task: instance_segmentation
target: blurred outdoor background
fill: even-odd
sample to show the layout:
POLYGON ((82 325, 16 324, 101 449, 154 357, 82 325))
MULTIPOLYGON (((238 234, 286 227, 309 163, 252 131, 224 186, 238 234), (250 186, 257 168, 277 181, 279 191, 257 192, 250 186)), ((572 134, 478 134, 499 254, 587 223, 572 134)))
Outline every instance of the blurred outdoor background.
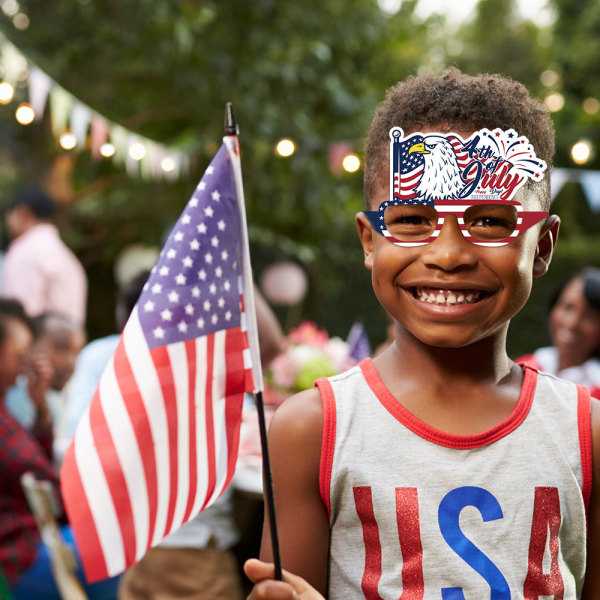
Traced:
POLYGON ((222 139, 224 103, 233 102, 239 126, 253 266, 258 282, 271 264, 285 260, 301 267, 309 280, 305 297, 274 307, 285 329, 307 319, 344 338, 355 321, 363 321, 373 347, 384 340, 386 320, 372 293, 355 230, 354 214, 363 208, 361 165, 364 138, 374 109, 390 85, 412 73, 437 72, 452 64, 471 74, 482 71, 503 73, 521 81, 551 109, 557 136, 554 210, 563 217, 560 243, 549 275, 537 281, 528 307, 511 325, 509 349, 514 357, 546 344, 546 306, 552 291, 567 274, 589 263, 600 266, 600 3, 594 0, 494 0, 439 2, 424 0, 305 0, 300 2, 255 0, 0 0, 0 210, 21 183, 40 183, 60 204, 59 229, 86 269, 90 284, 88 323, 90 340, 114 330, 115 262, 124 250, 139 246, 159 249, 222 139))

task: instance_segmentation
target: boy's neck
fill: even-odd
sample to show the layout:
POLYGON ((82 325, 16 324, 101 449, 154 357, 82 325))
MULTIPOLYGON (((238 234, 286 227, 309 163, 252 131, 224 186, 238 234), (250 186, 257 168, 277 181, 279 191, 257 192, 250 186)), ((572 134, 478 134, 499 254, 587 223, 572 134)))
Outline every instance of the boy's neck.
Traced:
POLYGON ((395 362, 399 371, 408 374, 412 377, 424 377, 430 381, 439 377, 448 383, 450 380, 497 383, 504 379, 510 371, 513 364, 506 352, 506 330, 468 346, 447 348, 431 346, 423 343, 404 329, 397 332, 396 339, 390 348, 389 358, 395 362))

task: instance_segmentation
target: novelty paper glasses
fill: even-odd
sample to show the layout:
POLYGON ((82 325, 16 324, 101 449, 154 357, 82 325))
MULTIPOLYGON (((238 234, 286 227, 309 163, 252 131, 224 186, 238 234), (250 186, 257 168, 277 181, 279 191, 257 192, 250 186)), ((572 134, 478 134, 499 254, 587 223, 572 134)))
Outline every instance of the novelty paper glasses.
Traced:
POLYGON ((377 211, 364 211, 376 231, 383 235, 391 242, 399 246, 408 247, 427 245, 439 236, 446 217, 454 214, 462 234, 469 241, 477 245, 493 247, 507 245, 523 232, 548 216, 548 211, 525 211, 518 201, 505 201, 501 203, 492 203, 488 201, 458 200, 437 200, 434 206, 409 204, 399 201, 384 201, 377 211))

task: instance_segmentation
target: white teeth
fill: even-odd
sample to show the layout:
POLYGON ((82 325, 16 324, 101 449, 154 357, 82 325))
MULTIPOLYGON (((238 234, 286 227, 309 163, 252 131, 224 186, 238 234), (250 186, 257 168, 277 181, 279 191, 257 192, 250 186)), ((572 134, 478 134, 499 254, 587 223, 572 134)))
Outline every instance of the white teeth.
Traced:
POLYGON ((473 303, 479 301, 482 296, 482 292, 476 291, 468 291, 440 290, 433 291, 420 288, 415 288, 415 296, 419 301, 433 304, 451 306, 468 303, 473 303))

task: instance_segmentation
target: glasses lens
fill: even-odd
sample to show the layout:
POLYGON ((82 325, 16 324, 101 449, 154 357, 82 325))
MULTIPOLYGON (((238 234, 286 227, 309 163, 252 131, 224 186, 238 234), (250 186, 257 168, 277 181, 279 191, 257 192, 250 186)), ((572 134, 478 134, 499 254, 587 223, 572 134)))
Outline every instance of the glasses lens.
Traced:
POLYGON ((487 242, 494 242, 501 241, 511 236, 517 227, 518 221, 518 212, 515 206, 495 204, 488 205, 477 205, 469 207, 464 214, 464 218, 465 226, 470 236, 475 240, 487 242))
POLYGON ((426 206, 404 205, 395 205, 386 207, 384 214, 384 220, 386 228, 391 235, 398 240, 406 242, 415 242, 424 240, 430 237, 435 230, 438 220, 437 211, 432 207, 426 206))

